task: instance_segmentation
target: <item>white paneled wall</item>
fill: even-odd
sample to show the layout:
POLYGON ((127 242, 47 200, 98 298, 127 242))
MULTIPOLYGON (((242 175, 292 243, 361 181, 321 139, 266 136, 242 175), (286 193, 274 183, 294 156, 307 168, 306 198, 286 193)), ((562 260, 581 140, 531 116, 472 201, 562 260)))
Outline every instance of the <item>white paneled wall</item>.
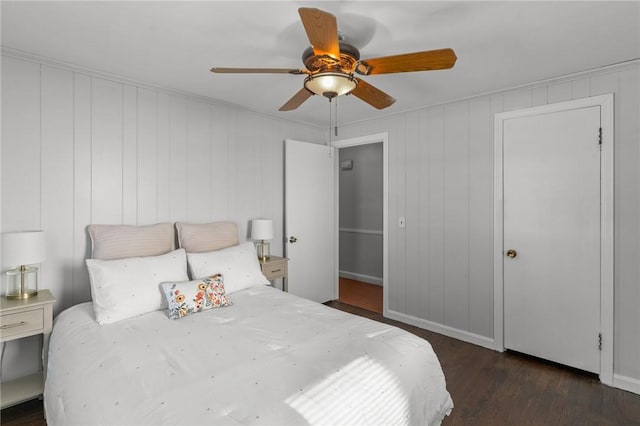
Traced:
POLYGON ((615 313, 614 370, 618 384, 640 393, 640 228, 640 66, 636 63, 591 72, 513 90, 341 127, 341 137, 348 138, 389 131, 389 307, 391 315, 400 319, 490 346, 493 336, 493 127, 494 113, 609 93, 615 93, 615 313), (406 229, 398 229, 398 216, 406 216, 406 229))
MULTIPOLYGON (((248 237, 247 223, 254 217, 273 218, 277 237, 272 243, 274 253, 282 252, 282 140, 286 138, 322 142, 323 130, 211 101, 12 56, 3 56, 2 69, 1 231, 44 229, 48 235, 49 257, 42 267, 41 285, 52 290, 57 299, 56 313, 67 306, 91 299, 84 260, 88 253, 87 225, 91 223, 145 224, 166 221, 204 221, 230 219, 239 223, 242 240, 248 237)), ((615 292, 614 381, 640 392, 640 145, 640 67, 635 64, 591 72, 494 94, 340 127, 342 138, 389 132, 389 238, 388 305, 392 316, 489 346, 493 338, 493 116, 498 112, 607 93, 615 93, 615 292), (397 228, 397 217, 406 216, 406 229, 397 228)), ((8 345, 4 365, 4 379, 22 375, 37 364, 34 339, 8 345), (33 355, 31 363, 14 361, 33 355)))
MULTIPOLYGON (((90 300, 89 280, 84 261, 90 251, 86 226, 91 223, 140 225, 161 222, 231 220, 238 222, 241 241, 248 238, 247 227, 251 218, 273 218, 276 237, 271 244, 274 254, 282 253, 283 177, 283 141, 285 137, 321 143, 322 131, 316 128, 177 93, 135 85, 69 69, 4 55, 2 59, 2 197, 1 232, 43 228, 47 234, 48 257, 41 267, 41 287, 50 289, 56 298, 55 312, 77 303, 90 300)), ((37 368, 36 339, 8 343, 3 368, 3 379, 11 379, 37 368), (32 362, 13 362, 17 358, 32 355, 32 362)))

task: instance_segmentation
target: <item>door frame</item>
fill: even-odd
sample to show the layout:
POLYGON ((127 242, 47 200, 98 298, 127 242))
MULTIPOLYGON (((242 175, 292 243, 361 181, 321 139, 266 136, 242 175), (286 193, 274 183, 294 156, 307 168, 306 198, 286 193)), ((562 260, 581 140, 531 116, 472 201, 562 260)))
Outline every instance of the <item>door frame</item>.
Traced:
MULTIPOLYGON (((333 141, 330 146, 337 149, 361 145, 376 143, 382 143, 383 155, 383 316, 386 317, 388 310, 388 250, 388 188, 388 132, 384 132, 375 134, 333 141)), ((339 162, 339 156, 336 152, 335 158, 334 175, 334 181, 335 189, 334 193, 335 201, 335 232, 334 236, 335 246, 335 256, 336 274, 335 291, 336 297, 339 297, 339 277, 338 273, 339 267, 339 175, 340 171, 339 162)))
POLYGON ((602 335, 602 347, 600 361, 600 379, 603 384, 613 385, 614 295, 614 122, 614 94, 608 94, 495 114, 494 141, 494 251, 493 255, 494 271, 494 339, 495 349, 504 352, 504 259, 503 174, 503 122, 508 119, 596 106, 600 106, 602 135, 600 166, 601 175, 600 186, 601 209, 600 214, 600 328, 602 335))

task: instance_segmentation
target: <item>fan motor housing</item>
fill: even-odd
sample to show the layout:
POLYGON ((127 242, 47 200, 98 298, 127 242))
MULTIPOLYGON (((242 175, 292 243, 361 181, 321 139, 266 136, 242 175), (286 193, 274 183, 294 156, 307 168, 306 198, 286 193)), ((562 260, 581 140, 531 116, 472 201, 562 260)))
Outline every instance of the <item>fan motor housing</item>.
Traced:
POLYGON ((302 61, 307 69, 312 73, 331 71, 335 71, 350 74, 354 72, 360 57, 359 50, 351 44, 343 40, 339 40, 340 55, 340 59, 337 60, 327 55, 315 55, 313 48, 311 46, 304 50, 302 57, 302 61))

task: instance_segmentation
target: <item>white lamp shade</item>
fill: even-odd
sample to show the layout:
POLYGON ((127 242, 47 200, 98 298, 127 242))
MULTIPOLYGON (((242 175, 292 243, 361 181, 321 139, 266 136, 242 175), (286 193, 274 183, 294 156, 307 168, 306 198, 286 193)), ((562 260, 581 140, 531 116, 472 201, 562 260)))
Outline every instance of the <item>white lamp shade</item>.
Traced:
POLYGON ((29 231, 25 232, 11 232, 2 234, 2 262, 4 268, 40 263, 46 259, 46 243, 45 236, 43 231, 29 231))
POLYGON ((273 225, 271 220, 259 219, 261 220, 252 220, 252 238, 255 240, 271 240, 273 237, 273 225))

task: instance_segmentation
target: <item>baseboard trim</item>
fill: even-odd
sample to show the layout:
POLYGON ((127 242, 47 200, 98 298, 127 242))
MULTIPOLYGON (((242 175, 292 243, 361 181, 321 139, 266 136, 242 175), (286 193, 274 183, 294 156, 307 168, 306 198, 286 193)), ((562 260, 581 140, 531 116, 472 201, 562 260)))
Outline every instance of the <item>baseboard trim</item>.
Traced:
POLYGON ((633 378, 616 374, 614 372, 613 379, 613 387, 617 388, 633 393, 640 395, 640 380, 633 378))
POLYGON ((382 278, 360 274, 347 271, 339 270, 339 277, 344 278, 350 279, 367 283, 376 285, 381 286, 383 285, 383 280, 382 278))
POLYGON ((391 319, 400 321, 412 325, 440 334, 450 337, 473 344, 493 350, 496 350, 494 339, 483 336, 426 320, 392 310, 387 310, 385 316, 391 319))

